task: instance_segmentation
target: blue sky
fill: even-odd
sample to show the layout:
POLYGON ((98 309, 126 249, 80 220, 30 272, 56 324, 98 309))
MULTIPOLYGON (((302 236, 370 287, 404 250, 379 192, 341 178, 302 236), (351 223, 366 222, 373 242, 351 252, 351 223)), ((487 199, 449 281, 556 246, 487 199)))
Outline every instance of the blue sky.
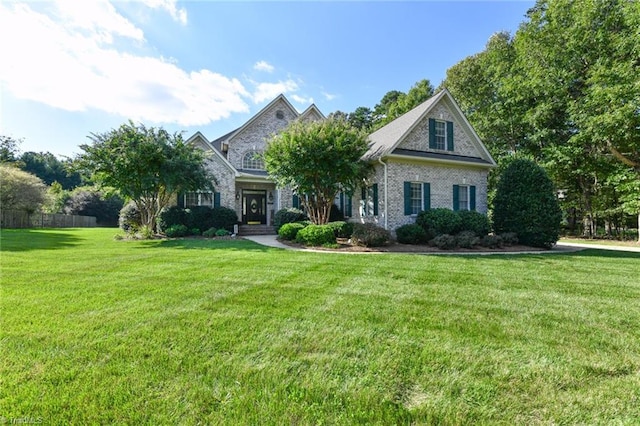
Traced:
POLYGON ((314 102, 325 115, 337 110, 350 112, 359 106, 373 107, 390 90, 408 91, 414 83, 426 77, 436 87, 445 76, 446 70, 464 58, 482 50, 490 36, 497 31, 515 32, 534 1, 364 2, 230 2, 158 0, 118 1, 99 0, 30 2, 6 1, 0 3, 0 126, 0 134, 22 139, 21 151, 48 151, 60 156, 74 156, 91 133, 103 133, 131 119, 149 126, 161 126, 172 132, 184 131, 185 139, 198 130, 212 140, 241 125, 281 92, 301 112, 314 102))

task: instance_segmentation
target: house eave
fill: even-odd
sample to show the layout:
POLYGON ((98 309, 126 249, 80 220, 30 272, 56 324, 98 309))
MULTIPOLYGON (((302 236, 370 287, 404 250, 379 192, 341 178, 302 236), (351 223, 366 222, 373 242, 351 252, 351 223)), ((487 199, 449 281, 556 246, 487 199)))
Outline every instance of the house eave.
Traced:
POLYGON ((441 165, 452 165, 491 170, 497 166, 479 158, 471 158, 467 159, 459 158, 446 158, 446 156, 428 156, 432 153, 424 153, 425 155, 420 155, 400 153, 392 153, 381 158, 384 161, 397 161, 404 162, 408 161, 417 163, 441 165))

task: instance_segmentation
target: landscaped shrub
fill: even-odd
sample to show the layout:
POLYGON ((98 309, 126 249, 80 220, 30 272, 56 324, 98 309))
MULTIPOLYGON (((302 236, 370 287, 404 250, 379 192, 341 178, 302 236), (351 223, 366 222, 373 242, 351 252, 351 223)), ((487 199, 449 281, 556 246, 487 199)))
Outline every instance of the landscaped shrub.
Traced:
POLYGON ((457 240, 455 236, 447 234, 440 234, 432 240, 431 239, 430 244, 440 249, 445 250, 449 250, 457 248, 457 240))
POLYGON ((274 229, 278 232, 281 226, 287 223, 291 223, 303 221, 307 219, 306 215, 303 211, 296 208, 289 208, 285 209, 282 209, 276 212, 274 216, 274 229))
POLYGON ((502 248, 504 244, 502 238, 498 235, 491 234, 483 237, 480 241, 480 245, 487 248, 493 249, 498 248, 502 248))
POLYGON ((428 240, 427 235, 424 229, 420 226, 416 224, 407 224, 399 227, 395 230, 397 239, 398 242, 404 244, 425 244, 428 240))
POLYGON ((490 223, 488 218, 486 215, 476 211, 466 210, 462 210, 457 212, 461 220, 461 231, 472 231, 477 236, 482 236, 487 235, 490 231, 490 223))
POLYGON ((219 229, 215 232, 215 236, 220 237, 222 237, 231 235, 231 232, 225 229, 219 229))
POLYGON ((189 232, 190 234, 191 235, 196 236, 200 236, 201 234, 201 230, 198 228, 191 228, 189 232))
POLYGON ((556 243, 560 235, 562 216, 552 182, 544 170, 532 161, 524 159, 516 159, 509 164, 500 177, 496 189, 496 193, 493 203, 493 216, 494 232, 498 234, 509 232, 515 232, 518 236, 520 243, 531 246, 549 248, 556 243))
POLYGON ((387 245, 391 238, 389 231, 372 223, 364 223, 366 224, 355 223, 351 239, 352 243, 356 245, 368 247, 377 247, 387 245))
POLYGON ((480 244, 480 238, 472 231, 461 231, 456 237, 456 242, 458 247, 465 248, 473 248, 480 244))
POLYGON ((298 222, 293 223, 286 223, 282 225, 278 231, 279 238, 286 240, 291 241, 295 240, 297 235, 299 231, 308 225, 298 222))
POLYGON ((513 232, 507 232, 509 233, 504 233, 499 235, 501 238, 505 246, 509 246, 518 244, 519 240, 517 234, 513 232))
POLYGON ((296 238, 296 242, 311 246, 321 246, 336 243, 336 238, 333 229, 327 225, 314 225, 312 224, 298 231, 296 238))
POLYGON ((238 222, 238 217, 236 211, 230 208, 221 206, 219 207, 214 207, 211 212, 212 218, 212 226, 220 230, 225 230, 231 232, 233 231, 234 227, 238 222))
POLYGON ((159 219, 159 225, 161 230, 165 230, 174 225, 184 225, 186 226, 188 222, 187 217, 187 213, 183 207, 173 206, 162 210, 159 219))
POLYGON ((141 216, 140 212, 134 202, 129 202, 120 210, 119 219, 119 226, 123 231, 128 232, 134 232, 141 227, 141 216))
POLYGON ((416 218, 416 223, 424 229, 429 239, 439 235, 446 234, 454 235, 461 230, 462 221, 459 215, 452 210, 445 208, 437 208, 429 210, 421 211, 416 218))
POLYGON ((186 209, 186 217, 187 219, 185 225, 191 229, 195 228, 202 229, 208 229, 212 227, 220 228, 214 224, 213 211, 211 207, 205 206, 194 206, 186 209))
POLYGON ((218 231, 216 228, 212 227, 202 233, 202 237, 203 236, 207 238, 212 238, 216 236, 216 232, 218 231))
POLYGON ((353 223, 341 221, 337 221, 335 222, 331 222, 327 224, 333 231, 336 238, 350 238, 353 232, 353 223))
POLYGON ((164 231, 166 236, 172 238, 183 237, 188 235, 189 233, 189 229, 184 225, 178 225, 180 224, 171 226, 164 231))

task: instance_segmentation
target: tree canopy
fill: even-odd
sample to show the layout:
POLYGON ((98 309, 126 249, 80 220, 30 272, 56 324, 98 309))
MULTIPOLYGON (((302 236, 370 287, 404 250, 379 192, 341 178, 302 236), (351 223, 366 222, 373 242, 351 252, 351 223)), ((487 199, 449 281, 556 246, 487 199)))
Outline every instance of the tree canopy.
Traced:
POLYGON ((92 143, 79 146, 85 152, 76 157, 74 164, 76 168, 91 174, 95 182, 101 185, 116 188, 122 196, 133 201, 141 213, 141 225, 157 231, 157 219, 162 209, 168 205, 173 197, 179 192, 203 189, 212 186, 212 178, 208 175, 204 161, 204 153, 195 147, 185 144, 180 134, 170 134, 162 128, 147 127, 141 124, 137 125, 131 122, 105 133, 90 135, 92 143))
POLYGON ((476 130, 498 162, 516 154, 530 157, 545 166, 557 187, 568 190, 563 205, 568 216, 582 219, 584 235, 595 235, 597 218, 611 224, 624 222, 624 213, 634 208, 640 217, 638 185, 628 180, 640 180, 640 49, 640 2, 621 0, 574 2, 570 0, 538 0, 513 37, 506 33, 498 33, 491 37, 484 51, 463 60, 449 69, 443 85, 449 89, 476 130))
POLYGON ((30 214, 39 210, 46 200, 46 187, 41 179, 12 165, 4 164, 0 164, 0 204, 3 209, 24 211, 30 214))
POLYGON ((265 166, 270 176, 282 187, 289 186, 300 196, 301 202, 306 209, 309 217, 316 224, 328 223, 330 210, 336 197, 341 191, 352 194, 369 172, 370 166, 361 159, 368 147, 366 133, 355 128, 342 118, 331 117, 323 121, 310 122, 294 121, 280 133, 270 140, 264 153, 265 166))

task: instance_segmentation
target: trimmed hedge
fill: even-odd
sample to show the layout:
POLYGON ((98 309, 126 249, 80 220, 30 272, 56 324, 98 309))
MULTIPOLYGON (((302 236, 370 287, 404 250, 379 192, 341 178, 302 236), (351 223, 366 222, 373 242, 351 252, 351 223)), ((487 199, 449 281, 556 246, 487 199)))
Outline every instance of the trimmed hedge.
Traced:
POLYGON ((467 210, 463 210, 457 212, 457 213, 461 220, 460 230, 461 232, 468 231, 475 233, 475 235, 481 237, 490 233, 490 222, 487 216, 481 213, 476 211, 467 210))
POLYGON ((331 222, 327 224, 333 231, 336 238, 350 238, 353 232, 353 228, 354 224, 349 222, 341 221, 334 221, 336 222, 331 222))
POLYGON ((286 223, 282 225, 278 231, 278 236, 282 239, 286 240, 291 241, 295 240, 297 235, 300 230, 304 229, 308 225, 298 222, 293 223, 286 223))
POLYGON ((415 222, 424 229, 430 239, 443 234, 454 235, 462 230, 462 220, 457 212, 446 208, 437 208, 419 212, 415 222))
POLYGON ((322 246, 336 243, 336 238, 333 229, 327 225, 313 225, 313 224, 302 228, 304 229, 299 230, 296 236, 296 242, 311 246, 322 246))
POLYGON ((420 226, 416 224, 407 224, 399 227, 395 230, 397 239, 398 242, 404 244, 412 244, 417 245, 426 243, 428 241, 427 234, 424 229, 420 226))
POLYGON ((366 224, 355 223, 351 239, 352 243, 356 245, 368 247, 378 247, 387 245, 391 238, 389 231, 372 223, 364 223, 366 224))
POLYGON ((277 211, 274 216, 273 222, 275 231, 278 232, 281 227, 285 224, 299 222, 307 220, 307 216, 302 210, 295 208, 285 208, 277 211))
POLYGON ((160 216, 160 228, 165 230, 175 225, 183 225, 191 229, 208 230, 211 228, 220 229, 224 229, 230 232, 233 231, 234 225, 238 223, 238 218, 235 211, 226 207, 217 207, 213 208, 205 206, 197 206, 192 208, 186 209, 175 206, 163 211, 160 216))

